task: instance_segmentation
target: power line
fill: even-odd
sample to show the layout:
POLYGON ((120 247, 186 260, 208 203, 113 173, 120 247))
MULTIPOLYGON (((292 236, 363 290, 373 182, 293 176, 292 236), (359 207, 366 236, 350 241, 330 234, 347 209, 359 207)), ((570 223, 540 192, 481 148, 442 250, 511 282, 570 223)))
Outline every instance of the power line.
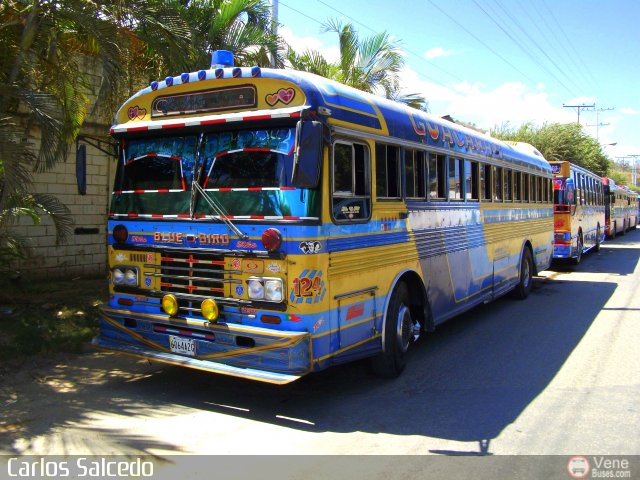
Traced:
MULTIPOLYGON (((427 60, 423 56, 408 49, 404 47, 402 47, 403 50, 417 58, 423 62, 429 64, 430 66, 439 70, 453 78, 461 82, 465 80, 439 66, 436 64, 427 60)), ((360 22, 356 19, 339 10, 322 0, 316 0, 320 3, 324 5, 339 14, 347 18, 353 22, 358 24, 375 34, 379 33, 374 30, 370 27, 360 22)), ((439 84, 442 86, 446 85, 441 84, 433 79, 425 76, 426 78, 439 84)))
POLYGON ((505 28, 491 15, 475 0, 471 0, 476 6, 479 9, 519 48, 536 64, 542 68, 550 75, 564 88, 571 94, 575 96, 575 94, 566 86, 564 82, 560 79, 542 63, 534 57, 530 50, 528 49, 505 28))
POLYGON ((551 10, 545 0, 542 0, 542 3, 546 9, 550 17, 555 23, 559 32, 562 34, 570 48, 572 49, 576 59, 584 68, 587 74, 590 78, 594 86, 598 85, 593 76, 571 41, 551 10))
POLYGON ((535 85, 536 81, 531 78, 515 66, 505 58, 497 52, 489 45, 480 38, 474 34, 470 31, 431 0, 427 0, 433 7, 439 11, 459 27, 487 49, 496 56, 525 78, 526 78, 535 85))
MULTIPOLYGON (((417 57, 421 60, 427 63, 446 74, 459 81, 463 81, 462 79, 440 67, 425 59, 411 51, 404 49, 407 52, 417 57)), ((280 5, 284 6, 289 9, 322 26, 326 25, 324 23, 280 1, 280 5)), ((363 26, 374 33, 378 33, 349 16, 339 11, 330 5, 320 0, 318 0, 319 2, 356 23, 363 26)), ((416 69, 416 73, 422 78, 443 87, 447 88, 447 85, 431 77, 416 69)))
POLYGON ((572 77, 567 74, 565 70, 558 65, 552 56, 549 55, 541 45, 540 42, 533 38, 527 30, 521 23, 516 16, 511 13, 507 7, 502 4, 499 0, 493 0, 507 16, 511 21, 526 37, 533 46, 552 64, 559 73, 563 75, 565 79, 569 81, 575 88, 579 88, 572 77))
MULTIPOLYGON (((568 48, 556 48, 564 43, 558 36, 557 29, 551 28, 546 16, 541 14, 540 9, 533 8, 537 16, 537 20, 533 18, 527 10, 527 7, 535 4, 528 2, 523 3, 518 1, 520 11, 524 13, 529 20, 529 23, 534 26, 540 35, 540 39, 545 41, 548 47, 553 51, 556 58, 561 59, 567 65, 572 64, 573 68, 576 73, 581 70, 574 55, 568 55, 568 48), (546 33, 541 30, 540 25, 545 26, 546 33), (550 41, 553 37, 554 41, 550 41)), ((580 71, 580 77, 583 85, 586 80, 584 75, 584 71, 580 71)))

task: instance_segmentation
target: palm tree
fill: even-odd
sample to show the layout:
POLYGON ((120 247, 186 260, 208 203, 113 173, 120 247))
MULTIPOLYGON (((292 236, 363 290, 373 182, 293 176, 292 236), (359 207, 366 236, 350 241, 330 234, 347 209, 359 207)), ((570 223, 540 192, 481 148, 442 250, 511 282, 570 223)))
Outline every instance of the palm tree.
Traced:
POLYGON ((318 51, 308 50, 300 54, 289 48, 287 58, 290 65, 295 69, 311 72, 357 88, 364 91, 384 96, 420 109, 426 109, 426 101, 420 94, 402 94, 399 79, 399 74, 404 65, 404 59, 400 51, 400 45, 394 41, 387 32, 382 32, 363 39, 359 38, 352 24, 348 23, 344 24, 337 20, 329 20, 323 27, 323 32, 333 32, 338 34, 340 58, 336 63, 328 62, 318 51))
POLYGON ((214 50, 231 50, 234 54, 237 65, 247 65, 270 66, 270 52, 276 52, 276 66, 280 67, 284 65, 284 53, 283 43, 272 30, 272 22, 268 0, 173 0, 169 3, 174 6, 189 25, 191 34, 191 48, 192 52, 188 71, 205 68, 210 62, 210 52, 214 50))
POLYGON ((0 6, 0 42, 3 46, 3 53, 0 57, 0 268, 6 267, 10 260, 26 256, 25 241, 11 232, 11 225, 25 216, 38 223, 43 213, 51 218, 56 228, 56 242, 65 241, 73 223, 68 208, 51 195, 33 192, 33 173, 47 171, 64 159, 92 108, 101 105, 114 105, 116 95, 127 87, 127 76, 122 74, 128 58, 132 58, 136 48, 145 49, 146 59, 160 54, 174 59, 175 52, 185 52, 184 41, 173 33, 167 20, 180 19, 176 14, 172 15, 156 0, 136 2, 135 9, 123 7, 121 2, 95 3, 89 0, 4 0, 0 6), (89 100, 91 86, 82 63, 89 59, 98 60, 103 79, 94 103, 89 100), (29 140, 37 129, 41 143, 37 146, 29 140))

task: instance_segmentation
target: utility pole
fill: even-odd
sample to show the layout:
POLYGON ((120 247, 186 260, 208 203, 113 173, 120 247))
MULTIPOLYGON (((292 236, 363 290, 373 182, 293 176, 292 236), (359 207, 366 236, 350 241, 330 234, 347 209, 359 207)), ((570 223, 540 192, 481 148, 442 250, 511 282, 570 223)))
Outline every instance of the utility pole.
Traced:
POLYGON ((611 124, 609 123, 603 123, 599 122, 599 112, 606 111, 610 111, 615 109, 610 107, 611 108, 602 108, 596 109, 596 124, 588 124, 585 126, 590 127, 596 126, 596 137, 599 142, 599 127, 602 126, 607 126, 611 124))
POLYGON ((569 105, 563 104, 564 109, 565 108, 577 108, 577 115, 578 115, 577 119, 577 123, 580 124, 580 110, 583 109, 595 108, 595 102, 594 104, 588 105, 584 104, 580 105, 569 105))
MULTIPOLYGON (((270 0, 271 16, 271 32, 275 37, 278 33, 278 0, 270 0)), ((276 63, 277 51, 270 51, 270 62, 272 68, 276 68, 276 63)))

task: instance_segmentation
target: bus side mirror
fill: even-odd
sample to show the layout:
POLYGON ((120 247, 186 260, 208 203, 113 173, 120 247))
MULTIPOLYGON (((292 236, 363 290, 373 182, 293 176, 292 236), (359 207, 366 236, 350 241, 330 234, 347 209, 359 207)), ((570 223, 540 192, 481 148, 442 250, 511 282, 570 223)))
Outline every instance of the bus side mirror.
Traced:
POLYGON ((320 168, 322 161, 323 131, 323 126, 321 122, 315 121, 301 121, 297 123, 292 178, 292 185, 301 188, 316 188, 318 184, 320 175, 320 168))

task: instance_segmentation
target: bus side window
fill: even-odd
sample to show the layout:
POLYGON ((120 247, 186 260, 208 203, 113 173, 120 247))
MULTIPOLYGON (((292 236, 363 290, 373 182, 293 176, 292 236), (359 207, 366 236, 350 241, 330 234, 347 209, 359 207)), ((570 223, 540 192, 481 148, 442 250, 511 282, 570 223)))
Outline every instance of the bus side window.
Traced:
POLYGON ((409 149, 405 151, 405 178, 406 198, 425 198, 425 163, 424 152, 409 149))
POLYGON ((518 201, 517 202, 521 201, 521 176, 522 176, 521 172, 514 172, 513 174, 514 196, 514 201, 518 201))
POLYGON ((461 185, 461 173, 462 160, 457 158, 449 157, 448 161, 449 163, 449 200, 462 200, 461 185))
POLYGON ((478 163, 473 161, 465 160, 464 162, 465 196, 466 200, 479 201, 479 167, 478 163))
POLYGON ((523 192, 523 201, 528 203, 530 200, 530 175, 528 174, 524 174, 523 172, 522 176, 523 192))
POLYGON ((490 165, 480 165, 480 182, 481 196, 482 200, 491 201, 492 197, 491 193, 492 177, 491 178, 492 166, 490 165))
POLYGON ((333 146, 332 169, 333 186, 332 193, 332 211, 334 219, 338 222, 359 222, 368 220, 371 213, 370 176, 369 150, 365 145, 357 143, 337 142, 333 146))
POLYGON ((376 192, 377 198, 388 198, 401 199, 400 180, 400 149, 394 146, 382 144, 376 144, 376 192))
POLYGON ((513 198, 512 194, 513 188, 513 172, 509 169, 505 169, 503 174, 504 186, 504 201, 511 201, 513 198))
POLYGON ((493 171, 494 185, 494 201, 499 201, 499 202, 503 200, 503 171, 501 167, 494 167, 493 171))
POLYGON ((446 199, 446 172, 445 168, 446 164, 446 157, 437 154, 429 153, 428 160, 429 195, 430 200, 439 199, 446 199))

